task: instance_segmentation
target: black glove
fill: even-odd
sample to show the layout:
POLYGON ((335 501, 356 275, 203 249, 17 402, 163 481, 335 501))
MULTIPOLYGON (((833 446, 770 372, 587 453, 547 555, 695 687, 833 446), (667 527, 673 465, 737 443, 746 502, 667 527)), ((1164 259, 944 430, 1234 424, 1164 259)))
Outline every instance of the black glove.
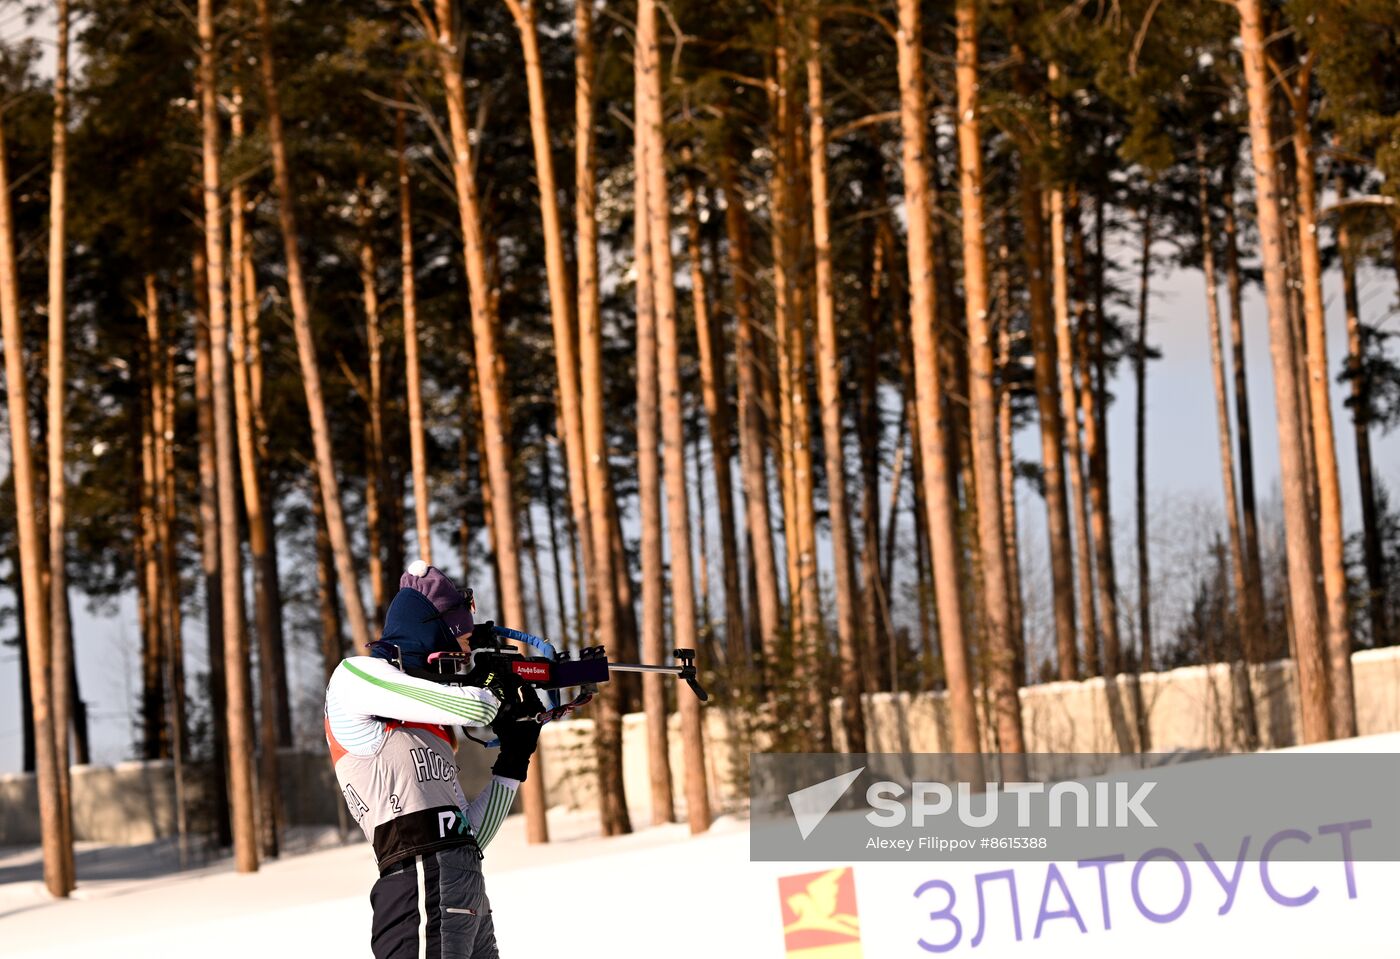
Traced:
POLYGON ((500 744, 499 756, 492 768, 492 773, 501 777, 525 781, 530 759, 536 749, 542 725, 532 719, 518 719, 502 711, 492 726, 500 744))
POLYGON ((494 664, 488 656, 481 658, 460 680, 460 684, 483 688, 491 692, 498 699, 502 713, 520 701, 522 682, 510 668, 502 668, 498 659, 494 664))

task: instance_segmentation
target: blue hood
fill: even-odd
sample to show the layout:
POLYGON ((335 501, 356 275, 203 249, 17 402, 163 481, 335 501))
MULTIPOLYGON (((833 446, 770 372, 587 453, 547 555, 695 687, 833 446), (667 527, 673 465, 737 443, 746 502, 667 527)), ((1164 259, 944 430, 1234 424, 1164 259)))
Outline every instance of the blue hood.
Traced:
POLYGON ((370 654, 374 657, 394 662, 400 655, 405 669, 423 669, 427 667, 427 657, 434 652, 461 652, 461 647, 451 635, 439 611, 424 593, 406 586, 397 592, 386 611, 384 627, 380 639, 370 645, 370 654))

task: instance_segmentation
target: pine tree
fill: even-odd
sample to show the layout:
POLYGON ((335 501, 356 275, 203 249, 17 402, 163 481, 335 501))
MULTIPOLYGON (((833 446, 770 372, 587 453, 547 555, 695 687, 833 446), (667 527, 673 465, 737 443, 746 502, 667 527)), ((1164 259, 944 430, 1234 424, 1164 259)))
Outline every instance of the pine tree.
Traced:
POLYGON ((266 114, 267 134, 273 165, 275 187, 278 198, 279 224, 286 262, 288 293, 292 308, 296 347, 310 422, 320 494, 333 553, 339 587, 355 648, 366 650, 371 639, 351 553, 332 448, 301 258, 299 233, 278 88, 272 38, 270 0, 257 0, 257 14, 262 46, 260 62, 266 114))
POLYGON ((21 594, 36 757, 36 775, 45 884, 51 895, 65 898, 75 885, 69 869, 70 854, 65 848, 65 818, 58 766, 60 751, 56 748, 53 703, 52 651, 48 609, 41 578, 41 545, 36 508, 36 477, 32 456, 28 404, 29 391, 23 353, 14 234, 3 115, 0 115, 0 334, 3 338, 11 452, 11 474, 13 479, 22 589, 21 594))
POLYGON ((1313 590, 1300 585, 1319 582, 1313 527, 1309 519, 1304 439, 1294 356, 1298 348, 1288 323, 1284 239, 1279 208, 1279 186, 1272 155, 1273 143, 1269 127, 1270 111, 1263 14, 1259 0, 1237 0, 1249 109, 1249 128, 1257 196, 1257 206, 1275 384, 1288 568, 1292 588, 1290 603, 1298 664, 1302 741, 1319 742, 1332 736, 1323 630, 1313 590))
MULTIPOLYGON (((647 205, 655 301, 659 382, 672 593, 671 612, 675 646, 694 649, 697 635, 696 609, 691 559, 689 503, 686 486, 684 429, 679 366, 679 345, 669 216, 671 201, 664 160, 665 148, 661 71, 654 0, 639 0, 637 57, 644 65, 638 77, 644 83, 643 98, 646 104, 638 134, 648 140, 644 166, 636 172, 647 176, 647 205)), ((691 696, 680 696, 687 818, 692 835, 710 828, 709 795, 705 764, 705 747, 699 701, 691 696)), ((653 696, 665 691, 654 686, 653 696)), ((643 679, 661 679, 653 673, 643 679)))
POLYGON ((420 342, 412 209, 412 184, 407 156, 404 109, 395 112, 395 148, 400 208, 401 290, 408 418, 415 511, 415 530, 419 557, 432 566, 431 517, 421 367, 419 356, 420 342))
MULTIPOLYGON (((650 71, 657 70, 647 49, 654 43, 644 33, 643 15, 650 15, 654 32, 655 7, 639 6, 634 61, 634 261, 636 274, 637 402, 637 464, 641 542, 642 655, 660 657, 665 650, 665 570, 660 448, 661 394, 659 376, 657 285, 649 192, 651 188, 650 165, 665 160, 652 157, 650 71)), ((643 700, 648 722, 648 764, 653 824, 674 821, 665 693, 659 677, 643 677, 643 700)), ((604 832, 609 834, 609 820, 620 819, 619 810, 603 806, 604 832)), ((621 776, 620 730, 616 749, 616 775, 621 776)), ((616 803, 619 792, 604 793, 609 803, 616 803)))
POLYGON ((806 60, 814 243, 816 256, 816 293, 817 345, 815 363, 817 375, 835 577, 843 725, 849 752, 866 752, 862 673, 857 620, 859 601, 856 582, 845 465, 840 380, 841 364, 838 349, 832 270, 831 232, 828 187, 827 133, 825 128, 820 19, 814 14, 807 19, 808 49, 806 60))
POLYGON ((200 0, 198 14, 200 54, 199 87, 202 122, 202 176, 205 249, 209 304, 210 378, 214 421, 222 620, 224 627, 224 660, 228 727, 230 794, 235 860, 239 872, 257 871, 258 861, 253 763, 252 698, 248 683, 248 659, 237 498, 236 460, 225 284, 225 254, 220 173, 220 120, 218 112, 212 0, 200 0))
POLYGON ((982 604, 989 658, 988 677, 990 708, 1001 750, 1012 754, 1025 751, 1017 689, 1021 680, 1015 673, 1015 642, 1008 617, 1011 606, 1001 502, 999 456, 997 440, 994 355, 990 325, 990 295, 985 238, 980 115, 978 19, 977 0, 959 0, 957 7, 957 69, 959 158, 965 300, 968 346, 970 427, 972 431, 972 466, 978 504, 977 533, 984 593, 982 604))
POLYGON ((937 295, 931 258, 933 252, 930 204, 921 15, 914 0, 900 0, 898 35, 900 106, 908 245, 911 337, 915 372, 915 402, 918 413, 917 447, 922 463, 929 539, 933 552, 934 576, 943 664, 948 681, 952 751, 969 755, 980 751, 978 732, 962 606, 962 575, 958 556, 953 484, 947 460, 946 418, 943 409, 943 378, 938 357, 937 295))
POLYGON ((69 7, 67 0, 56 0, 57 24, 57 46, 53 98, 52 166, 50 180, 50 225, 48 259, 48 317, 49 321, 47 455, 48 477, 48 577, 49 622, 52 632, 53 718, 60 794, 59 803, 69 883, 76 882, 72 859, 71 791, 69 765, 73 699, 68 677, 73 668, 73 640, 68 612, 66 504, 66 427, 65 404, 67 386, 66 351, 67 330, 66 287, 67 166, 69 7))

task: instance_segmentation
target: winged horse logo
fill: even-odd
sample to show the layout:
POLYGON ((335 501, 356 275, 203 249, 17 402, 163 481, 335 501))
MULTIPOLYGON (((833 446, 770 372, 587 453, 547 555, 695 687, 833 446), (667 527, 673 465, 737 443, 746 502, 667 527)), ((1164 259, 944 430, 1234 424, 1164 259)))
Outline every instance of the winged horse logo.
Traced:
POLYGON ((779 882, 779 889, 784 907, 784 934, 789 955, 817 955, 812 950, 821 950, 820 956, 860 958, 860 929, 855 898, 854 876, 851 867, 839 867, 823 872, 782 878, 779 882))

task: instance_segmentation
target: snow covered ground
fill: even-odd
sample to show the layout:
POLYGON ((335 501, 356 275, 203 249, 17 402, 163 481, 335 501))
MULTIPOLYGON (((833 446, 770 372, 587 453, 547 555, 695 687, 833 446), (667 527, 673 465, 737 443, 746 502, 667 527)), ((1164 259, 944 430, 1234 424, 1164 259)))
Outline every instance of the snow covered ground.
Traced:
MULTIPOLYGON (((5 959, 196 956, 200 959, 272 959, 276 957, 369 956, 369 889, 376 876, 371 851, 361 840, 340 846, 334 833, 296 834, 303 850, 266 864, 256 875, 236 875, 227 860, 184 873, 174 872, 175 850, 170 844, 125 848, 79 846, 79 888, 68 902, 50 900, 40 883, 37 849, 0 855, 0 953, 5 959)), ((716 873, 742 874, 749 854, 745 824, 728 818, 717 822, 711 834, 692 843, 684 825, 667 825, 609 841, 596 837, 594 817, 554 811, 550 818, 552 844, 535 848, 525 843, 523 817, 513 815, 488 849, 485 868, 503 956, 641 954, 640 947, 673 943, 662 955, 701 956, 697 928, 713 943, 716 873), (687 851, 705 848, 704 873, 687 868, 687 851), (621 951, 608 951, 600 937, 621 951)), ((725 899, 737 892, 732 882, 723 882, 725 899)))
MULTIPOLYGON (((597 837, 594 816, 555 810, 550 815, 552 842, 546 848, 525 843, 522 817, 511 817, 487 853, 485 867, 502 955, 510 959, 558 956, 687 959, 818 959, 824 955, 873 959, 928 956, 939 945, 956 955, 1140 959, 1171 956, 1400 957, 1400 864, 1359 861, 1349 873, 1341 863, 1278 863, 1263 881, 1258 862, 1222 863, 1223 877, 1192 861, 1180 918, 1154 920, 1182 896, 1182 876, 1174 863, 1153 863, 1140 878, 1129 862, 1099 873, 1062 862, 1057 886, 1046 863, 860 862, 853 871, 863 952, 785 951, 780 877, 819 872, 842 863, 750 863, 746 821, 722 817, 708 834, 692 839, 683 824, 649 828, 616 840, 597 837)), ((372 856, 363 841, 342 845, 333 832, 296 832, 286 855, 252 875, 235 875, 227 859, 178 873, 172 845, 79 848, 79 888, 70 901, 50 901, 41 884, 37 850, 0 850, 0 958, 97 959, 192 957, 199 959, 295 959, 368 956, 372 856)), ((1330 750, 1400 751, 1400 736, 1328 746, 1330 750)))

